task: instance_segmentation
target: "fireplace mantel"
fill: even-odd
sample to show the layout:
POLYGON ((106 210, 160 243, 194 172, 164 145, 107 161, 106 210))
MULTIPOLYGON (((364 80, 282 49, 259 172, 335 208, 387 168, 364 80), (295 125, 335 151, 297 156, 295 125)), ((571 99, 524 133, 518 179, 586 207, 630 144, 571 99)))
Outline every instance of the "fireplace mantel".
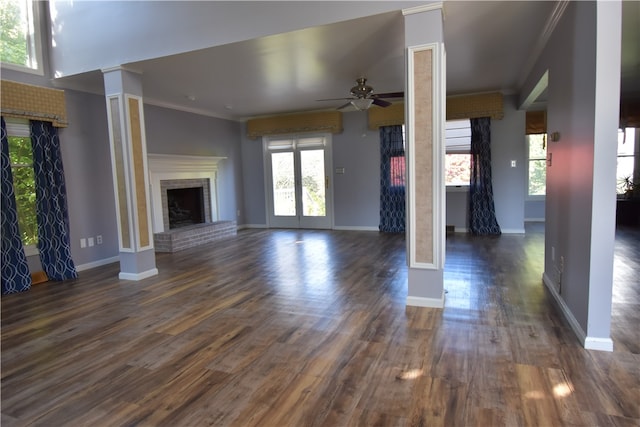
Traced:
POLYGON ((151 201, 153 221, 153 232, 157 233, 165 231, 163 221, 163 213, 160 181, 165 180, 198 179, 202 178, 209 179, 211 218, 212 221, 218 221, 217 198, 217 178, 218 162, 227 158, 225 157, 203 156, 167 155, 165 154, 147 154, 148 161, 149 179, 151 190, 151 201))

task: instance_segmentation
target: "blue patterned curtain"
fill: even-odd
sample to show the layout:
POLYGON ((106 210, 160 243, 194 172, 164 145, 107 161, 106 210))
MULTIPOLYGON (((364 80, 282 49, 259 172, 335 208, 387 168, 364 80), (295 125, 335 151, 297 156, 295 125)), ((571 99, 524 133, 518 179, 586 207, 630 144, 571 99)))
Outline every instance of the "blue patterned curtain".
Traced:
POLYGON ((401 125, 380 127, 381 166, 380 173, 380 219, 379 230, 385 232, 393 232, 398 233, 405 232, 406 203, 405 198, 405 156, 403 136, 403 129, 401 125))
POLYGON ((31 128, 36 186, 36 202, 38 226, 38 247, 43 268, 49 279, 58 281, 77 277, 77 273, 71 257, 66 192, 60 146, 57 130, 50 122, 31 121, 31 128))
POLYGON ((469 205, 469 220, 471 233, 477 235, 501 235, 501 230, 496 218, 492 188, 491 155, 490 146, 491 142, 490 131, 490 118, 471 119, 471 173, 469 193, 470 200, 469 205))
POLYGON ((9 153, 8 140, 4 118, 1 118, 1 125, 1 197, 1 230, 2 234, 1 243, 1 280, 2 294, 16 293, 28 290, 32 282, 21 239, 18 224, 17 212, 9 153))

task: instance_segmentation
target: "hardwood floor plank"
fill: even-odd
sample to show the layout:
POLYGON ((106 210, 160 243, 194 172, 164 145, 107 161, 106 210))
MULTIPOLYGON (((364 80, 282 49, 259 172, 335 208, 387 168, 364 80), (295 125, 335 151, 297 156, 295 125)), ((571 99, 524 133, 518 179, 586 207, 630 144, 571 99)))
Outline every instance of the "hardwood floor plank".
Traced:
POLYGON ((27 293, 3 296, 1 310, 1 420, 3 426, 328 426, 497 425, 639 425, 640 380, 637 326, 640 290, 636 275, 640 240, 634 231, 622 231, 617 242, 612 327, 614 353, 584 351, 541 282, 544 235, 540 227, 532 227, 525 236, 477 237, 457 234, 447 238, 446 295, 444 310, 405 306, 407 272, 404 236, 385 233, 295 230, 245 230, 222 242, 156 257, 160 275, 135 282, 119 281, 117 263, 83 272, 77 280, 39 285, 27 293))

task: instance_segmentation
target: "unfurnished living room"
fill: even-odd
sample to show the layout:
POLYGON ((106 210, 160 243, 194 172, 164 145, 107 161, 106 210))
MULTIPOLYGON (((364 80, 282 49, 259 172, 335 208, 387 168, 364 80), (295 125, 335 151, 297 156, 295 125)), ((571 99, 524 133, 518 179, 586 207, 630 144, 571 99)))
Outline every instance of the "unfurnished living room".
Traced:
POLYGON ((284 1, 53 1, 9 0, 1 2, 2 222, 1 425, 278 426, 389 426, 412 425, 483 426, 638 425, 640 421, 640 260, 640 1, 443 1, 284 1))

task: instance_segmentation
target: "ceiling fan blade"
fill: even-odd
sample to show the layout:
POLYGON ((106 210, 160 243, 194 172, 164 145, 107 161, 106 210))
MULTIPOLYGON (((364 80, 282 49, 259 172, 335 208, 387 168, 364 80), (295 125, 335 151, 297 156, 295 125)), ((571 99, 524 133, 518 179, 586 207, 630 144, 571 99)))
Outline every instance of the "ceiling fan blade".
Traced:
POLYGON ((346 98, 341 98, 323 99, 319 99, 315 101, 329 101, 342 100, 346 100, 355 99, 351 97, 344 97, 346 98))
POLYGON ((403 98, 404 96, 404 92, 392 92, 388 93, 374 94, 370 95, 371 98, 403 98))
POLYGON ((352 102, 347 102, 349 103, 344 104, 337 108, 337 110, 340 110, 353 104, 350 103, 352 102))
POLYGON ((390 104, 392 103, 380 99, 376 99, 374 98, 372 103, 381 107, 387 107, 393 104, 390 104))

